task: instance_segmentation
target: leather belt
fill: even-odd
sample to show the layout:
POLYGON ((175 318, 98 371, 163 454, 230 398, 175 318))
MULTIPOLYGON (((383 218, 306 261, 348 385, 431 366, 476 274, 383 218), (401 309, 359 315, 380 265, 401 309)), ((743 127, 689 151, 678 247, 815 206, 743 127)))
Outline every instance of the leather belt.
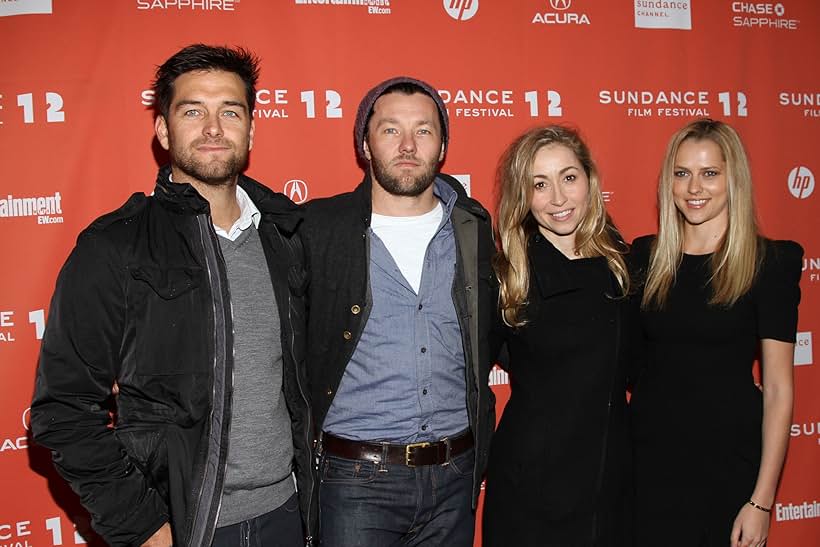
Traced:
POLYGON ((373 462, 407 466, 412 467, 430 465, 441 465, 449 462, 451 458, 463 453, 473 447, 473 438, 472 433, 468 430, 451 438, 447 438, 434 442, 419 442, 405 445, 401 444, 355 441, 341 438, 325 432, 322 437, 322 450, 332 455, 353 460, 365 460, 373 462))

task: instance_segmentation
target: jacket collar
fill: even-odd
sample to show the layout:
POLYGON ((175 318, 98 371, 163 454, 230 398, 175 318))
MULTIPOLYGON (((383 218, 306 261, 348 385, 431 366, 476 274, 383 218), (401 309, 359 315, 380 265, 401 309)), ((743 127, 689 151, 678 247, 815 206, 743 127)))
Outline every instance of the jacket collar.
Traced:
MULTIPOLYGON (((489 214, 479 202, 469 197, 460 182, 449 174, 438 173, 434 182, 436 186, 437 196, 446 204, 451 198, 452 193, 456 194, 455 207, 462 209, 484 220, 489 219, 489 214)), ((353 191, 353 196, 358 208, 362 213, 362 220, 365 226, 370 226, 372 211, 372 178, 368 170, 363 180, 353 191)))
POLYGON ((528 244, 531 269, 531 277, 534 281, 542 298, 548 298, 560 294, 577 290, 580 286, 569 273, 566 266, 569 259, 564 256, 552 243, 538 232, 531 236, 528 244))
MULTIPOLYGON (((262 215, 262 222, 266 221, 274 223, 285 232, 293 233, 302 219, 301 209, 283 194, 274 192, 265 186, 247 176, 240 174, 238 184, 248 195, 262 215)), ((173 183, 170 179, 171 170, 169 165, 161 167, 158 173, 154 196, 164 206, 174 212, 181 214, 209 214, 209 203, 188 183, 173 183)))

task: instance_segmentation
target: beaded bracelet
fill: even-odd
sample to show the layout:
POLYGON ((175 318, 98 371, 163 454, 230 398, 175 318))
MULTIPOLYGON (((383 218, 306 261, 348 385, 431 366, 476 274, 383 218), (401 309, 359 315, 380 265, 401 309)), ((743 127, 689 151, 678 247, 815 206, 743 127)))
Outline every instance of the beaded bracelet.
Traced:
POLYGON ((760 505, 749 499, 748 504, 755 508, 759 510, 767 513, 771 513, 771 508, 767 508, 760 505))

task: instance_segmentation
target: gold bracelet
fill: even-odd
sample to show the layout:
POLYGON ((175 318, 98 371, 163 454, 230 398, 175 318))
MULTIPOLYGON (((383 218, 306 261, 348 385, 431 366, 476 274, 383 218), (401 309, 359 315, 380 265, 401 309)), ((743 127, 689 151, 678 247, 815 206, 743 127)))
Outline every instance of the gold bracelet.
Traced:
POLYGON ((759 510, 767 513, 771 513, 771 508, 767 508, 760 505, 749 499, 748 504, 755 508, 759 510))

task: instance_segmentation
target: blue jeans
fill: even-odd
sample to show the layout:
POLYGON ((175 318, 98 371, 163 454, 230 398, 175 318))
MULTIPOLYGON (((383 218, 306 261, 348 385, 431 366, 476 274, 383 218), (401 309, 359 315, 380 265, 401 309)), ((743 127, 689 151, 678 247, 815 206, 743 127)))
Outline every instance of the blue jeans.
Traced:
POLYGON ((278 508, 255 518, 219 528, 215 532, 212 547, 303 547, 305 543, 297 495, 293 494, 287 501, 278 508))
POLYGON ((474 449, 470 449, 442 465, 410 467, 403 465, 379 464, 364 460, 351 460, 323 454, 320 463, 320 494, 321 544, 325 547, 439 546, 454 547, 473 547, 475 516, 472 510, 472 477, 474 466, 474 449))

